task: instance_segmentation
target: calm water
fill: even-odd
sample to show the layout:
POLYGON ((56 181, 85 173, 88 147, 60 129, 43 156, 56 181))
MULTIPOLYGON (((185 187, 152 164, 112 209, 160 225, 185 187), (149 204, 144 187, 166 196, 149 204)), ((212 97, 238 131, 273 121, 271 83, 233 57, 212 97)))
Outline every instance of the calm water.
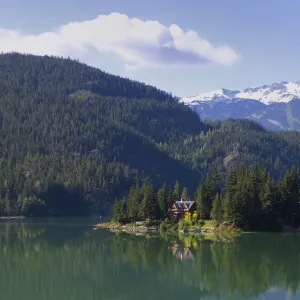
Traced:
POLYGON ((297 291, 300 285, 300 235, 264 234, 248 234, 230 242, 223 242, 185 238, 147 237, 122 234, 114 234, 104 231, 93 231, 91 226, 81 221, 71 221, 59 223, 40 223, 0 222, 0 298, 7 300, 89 300, 100 299, 111 300, 190 299, 270 299, 274 300, 299 299, 300 295, 297 291))

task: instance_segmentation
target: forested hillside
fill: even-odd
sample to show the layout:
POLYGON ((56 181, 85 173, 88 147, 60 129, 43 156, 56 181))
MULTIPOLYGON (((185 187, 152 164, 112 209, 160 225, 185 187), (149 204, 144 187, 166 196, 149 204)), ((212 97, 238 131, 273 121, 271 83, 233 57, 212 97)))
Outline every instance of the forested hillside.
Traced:
POLYGON ((68 59, 15 54, 1 54, 0 59, 0 202, 0 212, 5 215, 18 214, 34 215, 51 214, 57 215, 80 214, 87 211, 87 207, 98 208, 107 213, 115 197, 120 197, 127 193, 130 185, 150 179, 154 185, 168 184, 172 185, 178 180, 192 190, 198 185, 201 174, 205 174, 214 166, 224 174, 229 167, 244 164, 248 166, 258 163, 267 167, 275 177, 281 175, 294 164, 299 168, 300 160, 299 156, 300 134, 292 132, 278 133, 267 132, 255 123, 242 120, 235 121, 231 120, 221 123, 203 123, 196 114, 179 102, 172 95, 147 85, 112 75, 68 59))
POLYGON ((206 133, 202 132, 185 140, 183 145, 179 145, 176 149, 176 157, 191 164, 193 168, 202 173, 205 169, 209 170, 212 166, 216 166, 220 170, 226 171, 230 167, 238 167, 242 165, 249 167, 257 165, 267 168, 275 179, 283 177, 293 164, 299 169, 300 163, 300 134, 295 131, 286 131, 278 132, 266 131, 260 124, 247 120, 231 119, 221 122, 212 123, 214 129, 209 129, 206 133))

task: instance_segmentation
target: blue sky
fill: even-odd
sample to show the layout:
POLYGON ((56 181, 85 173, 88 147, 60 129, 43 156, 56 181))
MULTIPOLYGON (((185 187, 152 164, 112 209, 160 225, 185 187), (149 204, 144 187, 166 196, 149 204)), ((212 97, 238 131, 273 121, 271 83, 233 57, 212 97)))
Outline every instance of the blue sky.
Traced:
POLYGON ((136 0, 88 0, 84 1, 72 0, 51 1, 39 0, 0 0, 0 51, 9 51, 30 52, 38 54, 50 54, 74 57, 109 72, 151 84, 180 96, 190 96, 220 88, 237 89, 261 85, 283 80, 300 81, 300 40, 299 36, 300 20, 300 0, 187 0, 183 1, 155 0, 148 1, 136 0), (149 19, 157 23, 148 23, 149 19))

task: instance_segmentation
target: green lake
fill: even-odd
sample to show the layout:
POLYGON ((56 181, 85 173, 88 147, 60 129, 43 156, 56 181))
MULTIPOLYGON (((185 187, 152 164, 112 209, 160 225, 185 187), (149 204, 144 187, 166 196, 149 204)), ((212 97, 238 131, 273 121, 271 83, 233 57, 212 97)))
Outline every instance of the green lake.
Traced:
POLYGON ((293 234, 257 233, 245 234, 233 240, 220 241, 219 239, 194 238, 185 236, 174 237, 160 236, 139 236, 122 233, 111 233, 105 230, 93 230, 92 222, 81 219, 63 220, 56 221, 1 221, 0 226, 0 295, 3 300, 148 300, 164 299, 181 300, 205 299, 209 300, 246 299, 287 300, 300 298, 300 235, 293 234))

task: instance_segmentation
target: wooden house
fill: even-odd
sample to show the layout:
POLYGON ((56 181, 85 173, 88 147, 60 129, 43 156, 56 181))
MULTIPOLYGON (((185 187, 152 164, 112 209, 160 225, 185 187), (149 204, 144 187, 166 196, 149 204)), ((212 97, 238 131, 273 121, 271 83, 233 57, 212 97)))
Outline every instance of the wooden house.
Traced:
POLYGON ((193 214, 196 209, 196 206, 195 201, 183 201, 182 199, 179 201, 174 202, 171 209, 171 214, 174 216, 179 217, 183 216, 185 213, 189 213, 193 214))

